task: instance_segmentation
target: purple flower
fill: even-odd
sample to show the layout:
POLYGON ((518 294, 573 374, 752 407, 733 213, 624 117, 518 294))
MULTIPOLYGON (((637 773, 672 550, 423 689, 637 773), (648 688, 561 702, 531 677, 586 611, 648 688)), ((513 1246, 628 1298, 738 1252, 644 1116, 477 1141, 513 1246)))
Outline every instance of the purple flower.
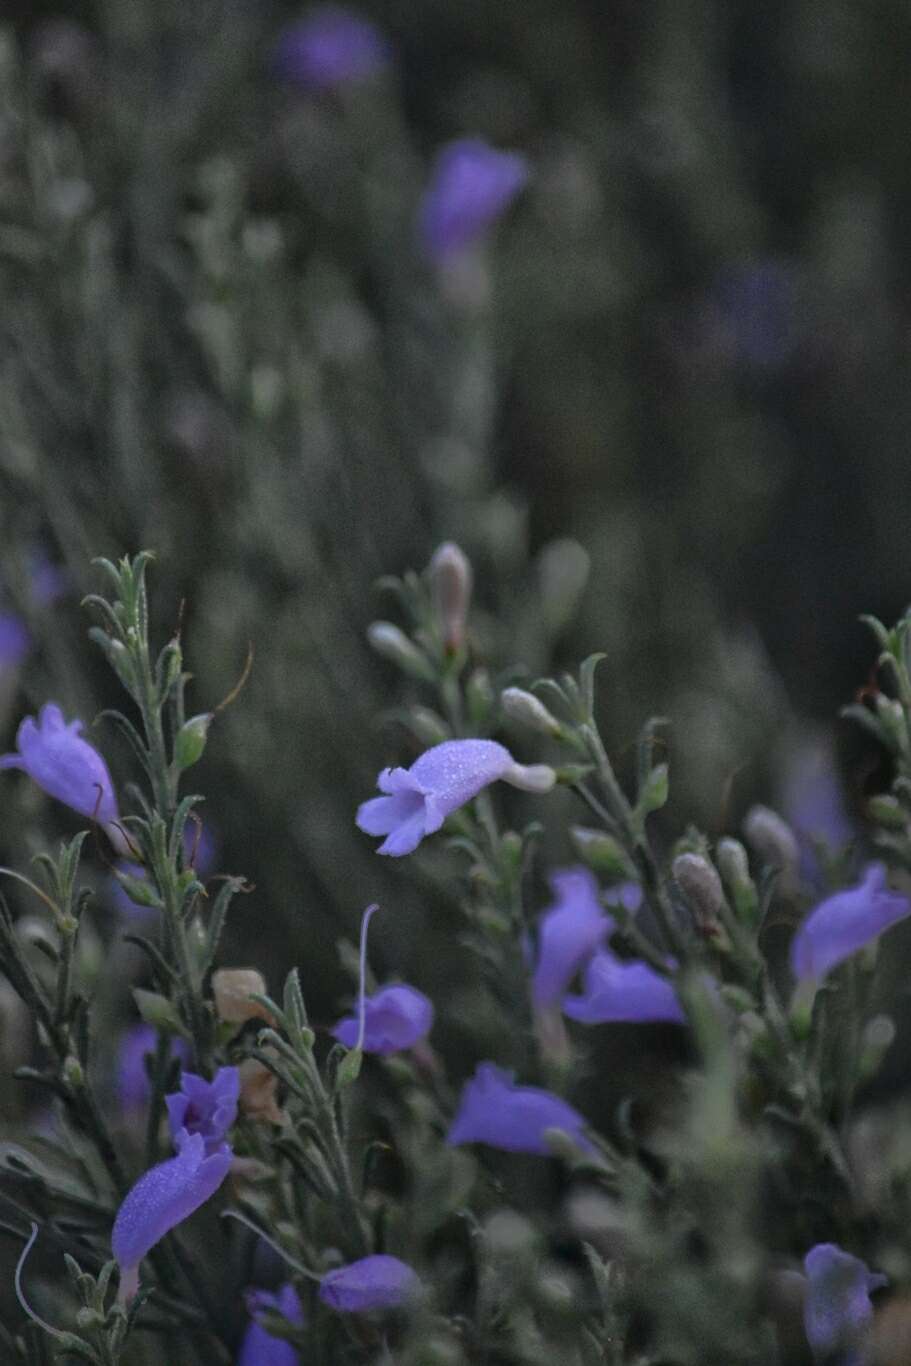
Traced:
POLYGON ((472 799, 484 788, 500 778, 528 790, 545 791, 552 787, 555 777, 553 770, 541 765, 525 767, 516 763, 507 749, 495 741, 479 739, 447 740, 426 751, 408 768, 384 769, 378 777, 378 788, 386 795, 363 802, 357 811, 356 824, 364 833, 387 836, 377 852, 400 857, 413 851, 424 836, 440 829, 446 817, 472 799))
POLYGON ((791 946, 791 966, 798 980, 823 978, 830 970, 864 947, 884 931, 911 913, 911 904, 906 897, 887 888, 885 868, 880 864, 870 864, 856 887, 837 892, 819 903, 809 914, 794 936, 791 946))
POLYGON ((219 1068, 211 1082, 193 1073, 183 1072, 181 1078, 181 1090, 165 1097, 171 1135, 176 1147, 180 1150, 192 1136, 199 1135, 204 1139, 206 1155, 210 1155, 220 1147, 236 1118, 240 1086, 239 1072, 235 1066, 219 1068))
POLYGON ((274 62, 277 72, 282 78, 314 90, 327 90, 364 81, 388 67, 392 51, 387 40, 370 22, 355 12, 339 6, 327 5, 314 10, 306 19, 284 28, 276 46, 274 62))
POLYGON ((614 921, 605 913, 601 903, 598 883, 592 873, 583 866, 555 872, 549 879, 556 899, 541 919, 538 934, 538 956, 532 983, 532 996, 536 1009, 541 1010, 556 1003, 563 995, 576 973, 614 929, 614 921))
POLYGON ((497 151, 481 139, 462 139, 450 143, 439 152, 420 206, 419 217, 419 238, 428 258, 439 263, 477 241, 505 211, 528 180, 529 170, 526 158, 520 154, 497 151))
POLYGON ((852 1350, 860 1346, 873 1317, 870 1293, 886 1284, 888 1279, 884 1275, 870 1273, 864 1262, 831 1243, 814 1245, 803 1261, 808 1281, 804 1309, 804 1325, 808 1342, 817 1361, 831 1361, 834 1353, 849 1353, 853 1355, 838 1358, 846 1362, 856 1360, 852 1350))
POLYGON ((78 719, 66 724, 60 707, 49 702, 41 708, 38 718, 26 717, 19 726, 16 741, 19 752, 0 756, 0 769, 18 768, 24 770, 49 795, 66 804, 83 816, 94 819, 107 828, 110 835, 116 836, 120 833, 110 828, 119 818, 112 780, 103 757, 78 734, 84 728, 78 719))
POLYGON ((608 906, 622 907, 631 914, 635 914, 640 908, 643 898, 642 886, 637 882, 633 881, 626 881, 608 889, 605 894, 605 899, 608 906))
POLYGON ((480 1063, 475 1075, 464 1087, 459 1108, 445 1140, 450 1145, 479 1142, 508 1151, 548 1155, 552 1152, 545 1140, 545 1132, 550 1129, 562 1129, 581 1147, 590 1150, 591 1146, 583 1133, 585 1119, 563 1100, 540 1088, 515 1085, 511 1075, 491 1063, 480 1063))
POLYGON ((247 1306, 252 1320, 243 1338, 236 1366, 298 1366, 299 1356, 295 1347, 289 1342, 272 1336, 258 1317, 265 1310, 272 1310, 279 1313, 294 1326, 302 1326, 305 1319, 298 1295, 290 1283, 286 1283, 275 1293, 262 1290, 250 1291, 247 1296, 247 1306))
POLYGON ((137 1288, 139 1263, 164 1235, 192 1214, 216 1192, 228 1174, 233 1154, 228 1144, 207 1155, 203 1134, 195 1133, 187 1136, 176 1156, 148 1170, 129 1191, 119 1209, 112 1231, 112 1250, 121 1272, 121 1297, 130 1298, 137 1288))
POLYGON ((831 850, 839 850, 850 841, 854 833, 845 805, 844 796, 829 746, 816 740, 801 743, 791 754, 785 771, 782 796, 782 810, 787 821, 797 835, 801 849, 801 873, 811 882, 819 876, 819 860, 813 842, 823 841, 831 850))
POLYGON ((52 561, 43 549, 36 548, 30 556, 29 572, 31 595, 34 602, 40 606, 49 606, 60 599, 71 588, 70 580, 66 570, 52 561))
POLYGON ((420 1279, 412 1268, 395 1257, 383 1254, 374 1254, 329 1272, 322 1279, 318 1294, 323 1302, 339 1312, 348 1313, 398 1308, 417 1296, 421 1289, 420 1279))
MULTIPOLYGON (((409 985, 401 984, 384 988, 371 997, 364 998, 365 1018, 365 1030, 362 1045, 363 1051, 385 1055, 411 1048, 428 1034, 433 1023, 434 1011, 432 1003, 424 994, 409 985)), ((359 1024, 358 1014, 354 1013, 340 1021, 332 1031, 333 1036, 348 1048, 354 1048, 357 1043, 359 1024)))
POLYGON ((614 1023, 666 1022, 685 1023, 685 1016, 673 986, 666 978, 641 961, 624 962, 605 949, 592 956, 585 975, 585 990, 580 996, 570 995, 564 998, 563 1011, 568 1017, 587 1024, 614 1023))
POLYGON ((31 648, 31 637, 23 621, 14 613, 0 613, 0 670, 12 669, 20 665, 27 656, 31 648))
POLYGON ((730 347, 737 361, 747 368, 765 372, 787 364, 798 340, 797 281, 794 271, 786 262, 766 258, 755 261, 740 262, 724 271, 715 282, 712 301, 729 336, 730 347))
MULTIPOLYGON (((146 1055, 156 1052, 157 1032, 150 1024, 140 1023, 127 1030, 121 1039, 117 1071, 117 1094, 122 1110, 127 1113, 142 1109, 147 1105, 152 1090, 145 1064, 146 1055)), ((170 1051, 171 1057, 179 1057, 182 1063, 188 1060, 189 1050, 184 1039, 171 1039, 170 1051)))

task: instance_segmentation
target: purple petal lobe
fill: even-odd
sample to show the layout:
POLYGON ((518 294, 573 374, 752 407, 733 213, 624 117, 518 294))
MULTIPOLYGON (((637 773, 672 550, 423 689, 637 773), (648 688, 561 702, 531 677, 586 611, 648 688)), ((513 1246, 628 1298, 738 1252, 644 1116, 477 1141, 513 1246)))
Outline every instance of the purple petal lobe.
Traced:
MULTIPOLYGON (((413 987, 403 984, 384 988, 371 997, 365 999, 365 1030, 363 1044, 363 1051, 384 1055, 408 1049, 428 1034, 432 1025, 434 1013, 432 1002, 422 993, 413 987)), ((339 1022, 332 1032, 334 1037, 350 1049, 356 1045, 360 1021, 356 1012, 339 1022)))
POLYGON ((316 8, 305 20, 288 26, 279 37, 274 60, 277 73, 283 78, 311 90, 326 90, 367 80, 388 66, 391 55, 390 45, 375 27, 356 12, 333 4, 316 8))
POLYGON ((558 1002, 578 970, 614 929, 614 922, 604 911, 600 901, 598 883, 590 871, 581 867, 556 872, 550 880, 556 898, 541 920, 538 933, 538 956, 532 983, 532 994, 535 1007, 540 1010, 558 1002))
POLYGON ((420 1292, 421 1282, 413 1269, 394 1256, 375 1254, 329 1272, 322 1279, 318 1293, 322 1301, 339 1312, 348 1313, 401 1307, 420 1292))
POLYGON ((13 613, 0 613, 0 671, 17 667, 27 656, 31 648, 31 637, 23 621, 13 613))
POLYGON ((590 1149, 591 1145, 584 1135, 585 1119, 562 1099, 541 1088, 516 1085, 509 1074, 489 1062, 478 1065, 475 1075, 464 1087, 458 1111, 447 1135, 449 1145, 478 1142, 507 1151, 549 1155, 550 1151, 545 1135, 548 1129, 559 1129, 570 1135, 580 1147, 590 1149))
POLYGON ((584 992, 577 996, 569 995, 563 1001, 563 1011, 569 1017, 586 1024, 664 1022, 685 1023, 685 1016, 675 991, 669 980, 641 961, 624 962, 606 950, 601 950, 593 956, 586 971, 584 992))
POLYGON ((803 1261, 807 1278, 807 1287, 804 1310, 804 1324, 808 1342, 817 1361, 829 1361, 837 1353, 849 1353, 861 1345, 873 1318, 873 1308, 870 1298, 870 1292, 884 1285, 887 1279, 882 1275, 870 1273, 864 1262, 834 1244, 828 1243, 814 1246, 803 1261))
POLYGON ((838 892, 822 901, 812 910, 796 933, 791 945, 791 966, 798 980, 821 979, 833 968, 878 937, 881 933, 911 913, 911 904, 906 897, 887 888, 884 868, 879 864, 871 864, 855 887, 838 892))
POLYGON ((272 1310, 281 1314, 294 1326, 303 1326, 304 1317, 299 1298, 292 1285, 287 1283, 276 1293, 260 1290, 249 1292, 247 1296, 247 1304, 252 1320, 243 1338, 236 1366, 298 1366, 299 1355, 295 1347, 287 1341, 272 1336, 260 1320, 263 1310, 272 1310))
POLYGON ((165 1097, 171 1134, 177 1149, 183 1148, 189 1136, 202 1136, 207 1154, 214 1152, 222 1145, 227 1134, 236 1119, 240 1086, 239 1072, 235 1066, 220 1068, 211 1082, 193 1073, 182 1072, 180 1091, 165 1097))
POLYGON ((195 1134, 188 1137, 177 1156, 154 1167, 145 1173, 127 1194, 117 1214, 112 1233, 113 1255, 124 1272, 135 1268, 152 1247, 168 1232, 192 1214, 215 1193, 225 1179, 232 1161, 232 1151, 227 1145, 207 1156, 202 1135, 195 1134))
POLYGON ((496 222, 526 183, 529 174, 528 163, 520 154, 499 151, 480 139, 461 139, 448 144, 438 155, 420 207, 419 234, 423 249, 429 259, 439 262, 474 243, 496 222))
MULTIPOLYGON (((123 1112, 128 1113, 144 1108, 150 1098, 151 1088, 145 1065, 145 1056, 156 1051, 157 1031, 150 1025, 143 1023, 134 1026, 125 1032, 120 1045, 117 1074, 117 1094, 123 1112)), ((171 1056, 176 1056, 185 1061, 189 1052, 183 1039, 172 1039, 170 1048, 171 1056)))
POLYGON ((22 722, 17 733, 18 755, 3 756, 0 767, 22 767, 46 793, 69 806, 80 814, 106 826, 119 819, 112 781, 104 759, 79 733, 83 724, 77 720, 67 724, 59 707, 50 702, 41 709, 38 719, 27 717, 22 722))

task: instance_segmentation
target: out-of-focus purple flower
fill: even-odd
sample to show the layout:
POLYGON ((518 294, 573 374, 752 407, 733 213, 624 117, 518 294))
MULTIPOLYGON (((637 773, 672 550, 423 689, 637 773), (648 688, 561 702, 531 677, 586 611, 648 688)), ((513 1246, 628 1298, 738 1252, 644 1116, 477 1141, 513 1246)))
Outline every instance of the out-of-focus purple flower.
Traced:
POLYGON ((872 864, 867 867, 861 880, 856 886, 836 893, 822 901, 811 911, 794 936, 791 946, 791 966, 798 980, 821 979, 833 968, 865 946, 890 927, 911 914, 911 903, 904 895, 887 889, 885 868, 880 864, 872 864))
POLYGON ((43 549, 35 549, 30 556, 29 569, 29 582, 33 601, 39 606, 45 607, 51 605, 65 595, 71 587, 70 579, 65 569, 51 560, 43 549))
POLYGON ((830 1363, 839 1352, 838 1360, 859 1366, 860 1358, 854 1354, 861 1345, 874 1315, 869 1293, 885 1285, 888 1279, 880 1274, 870 1273, 865 1263, 834 1244, 827 1243, 814 1246, 803 1260, 808 1284, 804 1305, 804 1323, 807 1339, 816 1361, 830 1363))
POLYGON ((387 68, 391 59, 391 48, 387 39, 365 18, 353 10, 334 5, 325 5, 314 10, 303 20, 286 27, 280 35, 275 50, 274 63, 278 76, 312 90, 327 90, 364 81, 387 68))
POLYGON ((614 906, 621 907, 631 914, 635 914, 641 908, 643 897, 642 886, 636 881, 627 881, 608 888, 605 893, 605 900, 608 906, 614 906))
POLYGON ((121 845, 124 837, 110 827, 120 819, 112 781, 104 759, 79 733, 84 727, 79 719, 66 724, 59 705, 48 703, 41 708, 38 718, 26 717, 19 726, 16 739, 18 752, 0 756, 0 769, 18 768, 24 770, 47 793, 84 816, 98 820, 121 845))
MULTIPOLYGON (((199 879, 203 881, 216 862, 218 841, 210 827, 203 822, 200 827, 190 820, 184 830, 183 845, 187 865, 192 864, 199 879)), ((110 897, 114 907, 125 920, 137 920, 149 915, 151 908, 133 900, 125 888, 113 875, 108 880, 110 897)), ((121 860, 116 865, 116 870, 143 883, 148 881, 148 870, 140 864, 127 860, 121 860)))
POLYGON ((495 741, 480 739, 446 740, 427 750, 408 768, 384 769, 378 777, 378 788, 386 795, 368 800, 359 806, 356 825, 367 834, 387 837, 377 852, 400 857, 413 851, 424 836, 440 829, 447 816, 477 796, 481 790, 500 778, 526 790, 547 791, 555 781, 553 770, 541 765, 524 766, 517 763, 507 749, 495 741))
POLYGON ((812 882, 819 870, 814 841, 823 841, 831 850, 839 850, 852 839, 854 832, 845 805, 844 797, 829 746, 811 740, 790 750, 784 776, 781 807, 785 818, 798 837, 801 849, 801 873, 812 882))
MULTIPOLYGON (((386 1055, 411 1048, 428 1034, 432 1026, 434 1015, 433 1005, 429 998, 417 989, 406 984, 384 987, 373 996, 364 998, 365 1028, 362 1046, 364 1052, 386 1055)), ((356 1012, 338 1023, 332 1031, 333 1036, 350 1049, 357 1045, 359 1018, 356 1012)))
POLYGON ((451 1145, 478 1142, 507 1151, 549 1155, 550 1151, 544 1133, 550 1129, 559 1129, 567 1133, 581 1148, 590 1149, 591 1145, 584 1135, 585 1119, 566 1102, 542 1088, 515 1085, 511 1075, 491 1063, 480 1063, 475 1075, 464 1087, 458 1111, 447 1135, 446 1142, 451 1145))
POLYGON ((14 613, 0 612, 0 671, 16 668, 27 656, 31 648, 31 637, 23 621, 14 613))
POLYGON ((349 1313, 398 1308, 415 1298, 421 1291, 420 1279, 412 1268, 397 1258, 386 1254, 374 1254, 329 1272, 322 1279, 318 1293, 322 1301, 339 1312, 349 1313))
MULTIPOLYGON (((156 1051, 158 1032, 148 1023, 139 1023, 126 1030, 120 1044, 117 1068, 117 1095, 122 1110, 127 1114, 142 1109, 149 1103, 151 1087, 145 1064, 146 1055, 156 1051)), ((175 1037, 171 1041, 170 1056, 179 1058, 182 1063, 189 1060, 189 1050, 185 1040, 175 1037)))
POLYGON ((538 955, 532 982, 532 996, 536 1009, 543 1010, 559 1001, 577 972, 614 929, 614 921, 605 913, 600 900, 599 886, 593 874, 583 866, 556 871, 550 878, 555 900, 540 921, 538 936, 538 955))
POLYGON ((419 209, 419 239, 428 259, 439 263, 476 242, 501 216, 526 183, 529 176, 528 162, 522 154, 499 151, 480 139, 466 138, 449 143, 438 154, 419 209))
POLYGON ((181 1149, 191 1136, 200 1135, 204 1140, 207 1155, 219 1149, 236 1118, 240 1086, 239 1070, 233 1066, 220 1068, 211 1082, 193 1073, 183 1071, 179 1091, 165 1097, 171 1135, 177 1148, 181 1149))
POLYGON ((252 1320, 245 1333, 237 1360, 237 1366, 298 1366, 299 1356, 295 1347, 289 1342, 272 1336, 260 1320, 260 1316, 264 1310, 273 1310, 279 1313, 293 1325, 302 1327, 304 1320, 303 1311, 297 1293, 289 1282, 274 1293, 263 1290, 249 1291, 246 1298, 248 1310, 252 1320))
POLYGON ((765 371, 780 367, 789 361, 798 339, 797 284, 794 270, 785 262, 767 258, 737 264, 728 268, 718 277, 711 295, 711 300, 735 358, 739 363, 751 369, 765 371))
POLYGON ((584 992, 580 995, 567 995, 563 1003, 564 1014, 585 1024, 664 1022, 685 1023, 685 1016, 674 988, 669 981, 642 961, 624 962, 606 950, 600 950, 592 958, 585 972, 584 992))
POLYGON ((148 1170, 126 1195, 116 1217, 112 1232, 112 1251, 121 1271, 121 1297, 130 1298, 137 1288, 139 1263, 165 1234, 189 1217, 218 1190, 227 1175, 232 1161, 232 1149, 226 1144, 208 1155, 202 1133, 195 1133, 187 1136, 176 1156, 148 1170))

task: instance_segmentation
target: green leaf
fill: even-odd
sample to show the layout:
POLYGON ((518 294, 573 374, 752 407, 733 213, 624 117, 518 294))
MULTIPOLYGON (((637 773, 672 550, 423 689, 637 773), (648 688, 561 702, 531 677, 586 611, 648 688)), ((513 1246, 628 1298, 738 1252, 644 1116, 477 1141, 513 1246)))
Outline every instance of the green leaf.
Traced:
POLYGON ((583 701, 585 706, 587 719, 591 719, 594 714, 594 679, 598 664, 608 656, 602 652, 597 652, 590 655, 585 659, 580 667, 580 684, 583 701))

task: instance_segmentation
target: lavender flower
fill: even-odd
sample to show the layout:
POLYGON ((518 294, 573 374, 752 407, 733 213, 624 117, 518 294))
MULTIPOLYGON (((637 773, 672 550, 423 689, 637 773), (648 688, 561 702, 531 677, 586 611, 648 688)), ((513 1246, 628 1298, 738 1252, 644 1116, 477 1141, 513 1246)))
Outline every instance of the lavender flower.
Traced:
POLYGON ((421 1289, 421 1282, 414 1270, 396 1257, 383 1254, 374 1254, 329 1272, 322 1279, 318 1293, 322 1301, 339 1312, 349 1313, 401 1307, 417 1296, 421 1289))
POLYGON ((297 1351, 291 1343, 273 1336, 258 1317, 265 1310, 272 1310, 279 1313, 294 1326, 302 1326, 305 1319, 298 1295, 290 1283, 286 1283, 275 1293, 262 1290, 250 1291, 247 1296, 247 1306, 252 1320, 243 1338, 236 1366, 298 1366, 299 1358, 297 1351))
POLYGON ((413 851, 425 836, 440 829, 446 817, 472 799, 484 788, 500 778, 527 790, 545 791, 554 785, 555 774, 544 765, 523 766, 516 763, 507 749, 495 741, 479 739, 448 740, 427 750, 408 768, 385 769, 379 774, 378 787, 386 795, 363 802, 357 812, 356 825, 367 834, 388 836, 377 852, 400 857, 413 851))
POLYGON ((823 841, 831 850, 840 850, 851 840, 854 832, 845 805, 844 797, 829 745, 811 740, 798 745, 791 753, 785 769, 782 796, 782 811, 799 840, 801 874, 809 881, 817 880, 820 872, 819 861, 813 842, 823 841))
POLYGON ((164 1235, 191 1215, 216 1192, 228 1174, 233 1154, 227 1143, 208 1155, 202 1133, 194 1133, 187 1136, 176 1156, 148 1170, 129 1191, 119 1209, 112 1231, 112 1250, 121 1272, 121 1298, 130 1299, 137 1288, 139 1263, 164 1235))
MULTIPOLYGON (((365 1052, 385 1055, 411 1048, 428 1034, 433 1022, 434 1012, 432 1002, 422 993, 407 984, 385 987, 372 997, 364 997, 365 1027, 362 1047, 365 1052)), ((354 1048, 357 1043, 359 1024, 358 1014, 354 1013, 340 1021, 332 1031, 333 1036, 348 1048, 354 1048)))
POLYGON ((808 1283, 804 1305, 804 1323, 807 1339, 816 1361, 832 1361, 834 1353, 848 1353, 838 1358, 846 1363, 860 1361, 853 1353, 860 1347, 874 1315, 869 1293, 887 1284, 887 1278, 880 1274, 870 1273, 865 1263, 834 1244, 827 1243, 814 1246, 803 1260, 808 1283))
POLYGON ((563 1100, 540 1088, 515 1085, 511 1075, 491 1063, 480 1063, 472 1079, 465 1085, 458 1111, 445 1140, 450 1145, 479 1142, 507 1151, 549 1155, 551 1150, 544 1139, 548 1129, 563 1129, 581 1148, 590 1149, 591 1145, 584 1136, 585 1119, 563 1100))
POLYGON ((31 648, 31 637, 23 621, 14 613, 0 613, 0 671, 16 668, 25 660, 31 648))
POLYGON ((821 979, 833 968, 864 947, 891 926, 911 914, 911 904, 906 897, 887 888, 885 868, 880 864, 870 864, 857 885, 826 898, 813 909, 798 930, 791 943, 791 966, 798 980, 821 979))
POLYGON ((385 69, 391 58, 390 44, 370 22, 354 11, 336 5, 327 5, 316 9, 307 18, 284 29, 275 49, 275 67, 280 77, 313 90, 328 90, 365 81, 385 69))
MULTIPOLYGON (((118 1059, 116 1089, 121 1108, 126 1114, 145 1108, 150 1098, 151 1088, 145 1065, 145 1057, 156 1050, 157 1032, 150 1024, 140 1023, 127 1030, 121 1040, 118 1059)), ((170 1052, 172 1057, 179 1057, 182 1063, 188 1060, 189 1051, 184 1039, 171 1039, 170 1052)))
POLYGON ((165 1097, 171 1134, 177 1149, 181 1150, 190 1137, 198 1135, 203 1138, 207 1157, 219 1149, 236 1118, 240 1085, 239 1073, 235 1066, 220 1068, 211 1082, 193 1073, 183 1072, 181 1079, 181 1090, 165 1097))
POLYGON ((614 906, 621 907, 631 914, 635 914, 641 907, 643 897, 642 886, 636 881, 626 881, 606 890, 605 899, 608 906, 614 906))
POLYGON ((438 154, 419 212, 419 237, 427 257, 438 264, 476 242, 505 211, 528 180, 529 170, 526 158, 519 154, 498 151, 480 139, 463 139, 449 143, 438 154))
POLYGON ((597 880, 584 866, 556 871, 549 879, 556 899, 541 919, 538 934, 538 956, 532 983, 532 996, 536 1009, 541 1010, 553 1005, 561 998, 578 970, 614 930, 614 922, 602 908, 597 880))
POLYGON ((116 843, 125 843, 113 824, 120 819, 112 781, 103 757, 78 734, 84 728, 78 719, 66 724, 60 707, 53 702, 41 707, 38 719, 26 717, 19 726, 16 741, 19 752, 0 756, 0 769, 21 768, 49 795, 69 806, 80 814, 96 820, 105 827, 116 843))
POLYGON ((671 982, 641 961, 623 962, 605 949, 592 956, 585 975, 585 989, 582 995, 569 995, 563 1001, 563 1011, 568 1017, 587 1024, 612 1023, 666 1022, 685 1023, 685 1016, 671 982))

